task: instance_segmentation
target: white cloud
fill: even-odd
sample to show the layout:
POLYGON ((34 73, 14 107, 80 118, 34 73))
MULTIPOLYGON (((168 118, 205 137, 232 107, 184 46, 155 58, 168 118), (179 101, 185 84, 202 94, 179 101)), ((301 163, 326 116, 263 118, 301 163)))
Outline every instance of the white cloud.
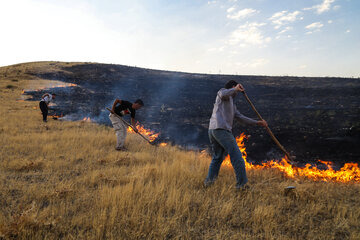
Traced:
POLYGON ((334 22, 332 20, 328 20, 328 23, 331 24, 334 22))
POLYGON ((234 11, 235 9, 235 7, 231 7, 227 9, 227 12, 230 13, 234 11))
POLYGON ((302 10, 317 10, 315 11, 319 14, 321 14, 330 10, 331 8, 331 4, 335 2, 335 0, 323 0, 323 2, 321 4, 315 5, 309 8, 305 8, 302 10))
POLYGON ((341 8, 341 6, 339 5, 335 5, 333 8, 333 10, 337 10, 341 8))
POLYGON ((249 62, 245 63, 239 62, 235 64, 237 65, 244 68, 255 68, 265 65, 269 62, 269 60, 262 58, 258 58, 260 59, 255 59, 249 62))
POLYGON ((311 24, 310 24, 305 27, 307 29, 318 29, 323 27, 324 25, 320 22, 315 22, 311 24))
POLYGON ((264 37, 260 30, 259 31, 259 27, 266 25, 266 23, 248 23, 248 22, 245 24, 240 26, 234 31, 231 34, 227 43, 231 45, 235 45, 239 44, 239 46, 244 47, 248 46, 249 45, 256 45, 265 46, 265 44, 271 41, 271 37, 264 37))
POLYGON ((282 34, 293 29, 293 28, 289 26, 283 29, 283 30, 278 33, 278 34, 282 34))
POLYGON ((304 69, 307 68, 307 65, 300 65, 299 67, 300 69, 304 69))
POLYGON ((320 22, 315 22, 313 23, 308 25, 304 28, 311 30, 312 31, 309 31, 305 34, 311 34, 317 32, 321 31, 320 30, 324 25, 320 22))
POLYGON ((226 46, 223 46, 219 47, 210 48, 206 51, 213 52, 220 52, 224 51, 225 47, 226 46))
POLYGON ((299 11, 289 12, 288 14, 288 11, 282 11, 274 14, 268 19, 271 20, 274 25, 275 23, 275 29, 277 29, 281 27, 283 25, 292 22, 296 21, 298 19, 302 20, 304 18, 298 18, 298 16, 302 13, 299 11))
MULTIPOLYGON (((245 8, 247 9, 240 10, 236 12, 232 13, 234 14, 229 14, 228 13, 227 18, 235 20, 240 20, 240 19, 248 17, 254 15, 254 14, 259 12, 259 11, 249 8, 245 8)), ((228 11, 229 13, 235 9, 230 8, 230 12, 229 11, 229 8, 228 11)))
POLYGON ((350 33, 352 31, 348 29, 347 31, 346 29, 346 33, 350 33))

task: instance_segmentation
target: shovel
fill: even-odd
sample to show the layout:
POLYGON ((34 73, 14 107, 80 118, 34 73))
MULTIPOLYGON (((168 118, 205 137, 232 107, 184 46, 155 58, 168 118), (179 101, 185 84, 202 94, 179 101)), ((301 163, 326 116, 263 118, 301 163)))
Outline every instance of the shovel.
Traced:
POLYGON ((125 120, 115 113, 112 112, 112 110, 106 107, 107 110, 113 114, 118 118, 125 124, 129 127, 130 127, 138 134, 149 143, 149 144, 154 145, 150 140, 145 137, 145 136, 138 132, 139 131, 132 126, 132 125, 125 121, 125 120))
MULTIPOLYGON (((276 144, 286 156, 288 160, 292 163, 293 163, 294 157, 292 157, 280 143, 272 132, 270 128, 267 126, 266 125, 266 129, 269 134, 276 144)), ((250 100, 245 92, 246 91, 242 91, 243 94, 246 99, 250 105, 251 107, 257 115, 260 120, 264 120, 256 109, 252 102, 250 100)))

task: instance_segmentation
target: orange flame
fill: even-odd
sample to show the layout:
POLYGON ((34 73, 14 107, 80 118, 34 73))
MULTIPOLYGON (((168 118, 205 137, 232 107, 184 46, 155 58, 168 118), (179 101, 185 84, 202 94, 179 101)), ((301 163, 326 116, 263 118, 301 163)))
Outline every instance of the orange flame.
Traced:
POLYGON ((87 122, 91 122, 91 121, 90 117, 85 117, 81 120, 87 122))
MULTIPOLYGON (((149 129, 145 129, 142 125, 138 124, 137 126, 136 124, 136 127, 138 131, 138 132, 147 137, 148 137, 149 141, 152 142, 159 136, 159 133, 155 133, 155 132, 149 129)), ((130 127, 127 128, 128 132, 130 132, 134 133, 134 130, 130 127)))
POLYGON ((164 143, 160 143, 159 146, 164 147, 168 145, 168 143, 162 142, 164 143))
POLYGON ((62 112, 60 115, 52 115, 53 118, 62 118, 63 116, 62 112))
MULTIPOLYGON (((282 172, 286 174, 286 176, 293 178, 298 177, 305 177, 317 181, 326 181, 349 182, 360 182, 360 169, 358 163, 346 163, 341 169, 337 171, 332 168, 333 162, 317 160, 322 164, 326 165, 327 169, 323 170, 311 165, 312 164, 306 164, 305 167, 298 167, 294 166, 284 157, 279 161, 273 160, 257 165, 250 163, 246 161, 247 155, 244 140, 246 136, 243 132, 236 140, 240 150, 242 152, 245 163, 246 169, 259 169, 270 168, 277 169, 282 172)), ((223 161, 223 165, 230 167, 231 165, 229 154, 223 161)))

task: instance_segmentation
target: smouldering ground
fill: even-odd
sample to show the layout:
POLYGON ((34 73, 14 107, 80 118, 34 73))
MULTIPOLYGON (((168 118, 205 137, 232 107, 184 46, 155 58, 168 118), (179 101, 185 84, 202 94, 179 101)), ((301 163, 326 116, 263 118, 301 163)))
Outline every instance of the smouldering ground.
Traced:
POLYGON ((60 239, 263 239, 360 239, 360 184, 352 184, 316 182, 305 179, 288 179, 276 170, 249 170, 248 175, 252 190, 245 192, 237 192, 234 188, 234 174, 231 168, 222 168, 218 180, 214 186, 204 190, 202 183, 206 175, 210 159, 195 152, 186 152, 171 146, 157 148, 144 143, 142 139, 131 133, 127 140, 128 152, 114 152, 115 136, 111 128, 85 122, 70 122, 50 120, 46 125, 43 124, 37 102, 17 101, 23 88, 29 84, 27 80, 2 78, 0 84, 0 239, 60 239), (296 187, 295 191, 285 194, 284 188, 291 185, 296 187))

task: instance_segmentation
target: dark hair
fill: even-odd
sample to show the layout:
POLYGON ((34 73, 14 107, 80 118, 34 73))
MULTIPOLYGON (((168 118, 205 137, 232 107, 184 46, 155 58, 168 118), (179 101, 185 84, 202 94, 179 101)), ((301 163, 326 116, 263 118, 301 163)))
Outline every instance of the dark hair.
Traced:
POLYGON ((231 80, 229 81, 225 84, 225 88, 228 89, 229 89, 237 85, 239 83, 235 82, 237 81, 231 80))
POLYGON ((50 95, 57 96, 57 94, 55 93, 53 93, 50 95))
POLYGON ((142 106, 144 106, 144 104, 142 100, 140 99, 138 99, 134 102, 142 106))

